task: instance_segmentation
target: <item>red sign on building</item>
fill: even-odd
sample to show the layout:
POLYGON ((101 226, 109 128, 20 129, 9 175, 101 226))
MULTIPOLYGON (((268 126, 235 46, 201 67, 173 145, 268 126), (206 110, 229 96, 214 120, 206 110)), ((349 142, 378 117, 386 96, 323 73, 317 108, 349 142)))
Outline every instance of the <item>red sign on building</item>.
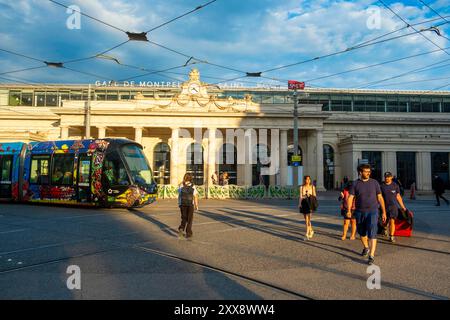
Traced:
POLYGON ((288 89, 291 90, 296 90, 294 89, 303 90, 305 88, 305 84, 306 83, 293 80, 289 80, 288 83, 288 89))

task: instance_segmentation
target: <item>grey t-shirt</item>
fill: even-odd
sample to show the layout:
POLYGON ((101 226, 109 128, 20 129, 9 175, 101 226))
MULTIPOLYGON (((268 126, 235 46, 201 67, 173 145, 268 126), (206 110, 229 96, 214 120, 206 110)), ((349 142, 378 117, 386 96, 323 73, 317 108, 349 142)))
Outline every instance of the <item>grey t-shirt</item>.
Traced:
POLYGON ((377 195, 381 193, 380 184, 375 180, 370 178, 366 181, 359 179, 353 183, 349 193, 356 197, 355 206, 355 210, 366 213, 378 211, 378 204, 377 195))

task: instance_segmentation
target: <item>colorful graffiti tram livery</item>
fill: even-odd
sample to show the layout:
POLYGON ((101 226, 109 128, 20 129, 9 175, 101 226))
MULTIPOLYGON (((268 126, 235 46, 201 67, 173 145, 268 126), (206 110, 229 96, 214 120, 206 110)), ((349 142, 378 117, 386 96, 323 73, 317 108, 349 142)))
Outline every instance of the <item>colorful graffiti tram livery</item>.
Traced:
POLYGON ((141 207, 156 201, 157 188, 151 169, 140 145, 132 141, 124 139, 99 139, 97 140, 77 140, 22 143, 0 143, 0 200, 12 201, 100 206, 105 207, 141 207))

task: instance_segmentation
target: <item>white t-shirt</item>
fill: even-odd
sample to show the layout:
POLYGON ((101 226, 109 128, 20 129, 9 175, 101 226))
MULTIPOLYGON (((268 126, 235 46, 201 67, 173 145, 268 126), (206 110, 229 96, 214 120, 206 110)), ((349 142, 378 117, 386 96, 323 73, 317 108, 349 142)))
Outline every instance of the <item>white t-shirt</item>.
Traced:
MULTIPOLYGON (((194 191, 193 192, 193 196, 194 196, 192 205, 195 205, 194 200, 194 198, 198 196, 198 192, 196 188, 196 186, 191 183, 187 183, 186 186, 192 186, 194 191)), ((181 183, 178 189, 178 205, 181 205, 181 190, 183 186, 181 183)))

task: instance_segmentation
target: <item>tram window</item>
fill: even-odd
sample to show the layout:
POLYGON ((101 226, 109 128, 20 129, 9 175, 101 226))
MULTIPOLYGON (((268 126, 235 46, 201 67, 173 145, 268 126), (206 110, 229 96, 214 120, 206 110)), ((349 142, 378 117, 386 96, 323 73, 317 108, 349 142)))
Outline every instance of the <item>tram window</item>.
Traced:
POLYGON ((122 147, 122 151, 126 162, 129 168, 134 181, 138 184, 147 184, 147 185, 151 184, 153 179, 151 170, 144 155, 142 151, 138 146, 134 145, 126 145, 122 147))
POLYGON ((52 185, 72 185, 73 181, 73 172, 74 154, 55 154, 53 158, 52 173, 52 185))
POLYGON ((104 164, 103 172, 110 186, 119 185, 125 186, 130 184, 126 170, 124 165, 117 151, 107 154, 104 164))
POLYGON ((83 158, 80 160, 79 169, 79 185, 82 186, 89 186, 90 176, 90 170, 91 160, 88 158, 83 158))
POLYGON ((49 168, 50 156, 48 155, 40 155, 36 156, 33 156, 31 162, 30 183, 35 184, 48 184, 49 182, 49 168))
POLYGON ((0 181, 3 182, 11 182, 12 164, 12 156, 1 156, 0 154, 0 181))

